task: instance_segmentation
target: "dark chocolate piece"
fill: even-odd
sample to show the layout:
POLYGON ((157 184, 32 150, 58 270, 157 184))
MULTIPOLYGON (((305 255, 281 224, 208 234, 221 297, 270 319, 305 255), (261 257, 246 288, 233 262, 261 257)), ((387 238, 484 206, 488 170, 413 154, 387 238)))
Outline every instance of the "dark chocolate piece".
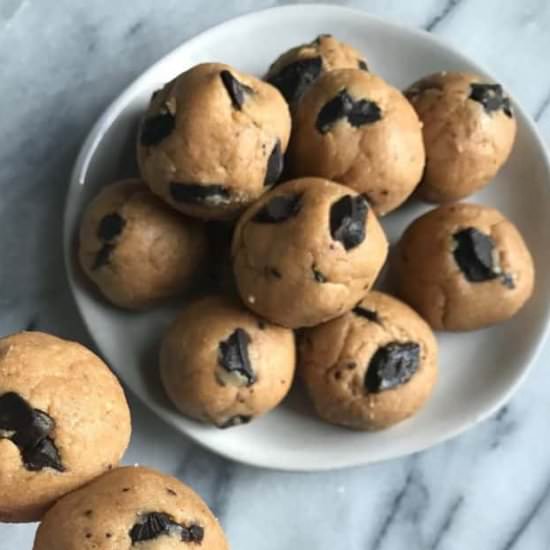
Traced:
POLYGON ((359 127, 367 124, 371 124, 381 120, 382 116, 380 108, 375 102, 366 99, 362 99, 353 103, 353 106, 347 117, 349 123, 354 127, 359 127))
POLYGON ((186 202, 192 204, 206 204, 210 203, 214 204, 225 203, 229 202, 230 194, 229 190, 222 185, 218 184, 206 184, 179 182, 170 182, 170 193, 175 202, 186 202))
POLYGON ((365 375, 364 384, 367 391, 372 393, 376 393, 394 388, 409 381, 419 368, 420 364, 420 348, 419 344, 412 342, 401 343, 397 342, 392 342, 379 348, 372 357, 370 361, 365 375))
POLYGON ((327 282, 327 277, 318 269, 316 264, 314 263, 311 268, 313 273, 313 276, 316 282, 320 283, 324 283, 327 282))
POLYGON ((471 90, 469 98, 480 103, 488 114, 501 110, 510 118, 513 116, 510 100, 507 96, 504 95, 503 89, 500 84, 472 83, 470 85, 471 90))
POLYGON ((241 110, 246 99, 246 95, 253 93, 253 89, 250 87, 240 82, 233 76, 231 72, 227 70, 223 70, 220 74, 221 79, 231 100, 233 107, 237 110, 241 110))
POLYGON ((264 180, 264 186, 270 186, 276 183, 280 176, 283 170, 283 157, 280 140, 277 141, 270 155, 267 163, 266 174, 264 180))
POLYGON ((288 103, 293 103, 300 99, 306 90, 320 75, 322 71, 322 58, 320 56, 312 58, 301 59, 287 65, 274 75, 268 78, 268 82, 278 88, 288 103))
POLYGON ((218 365, 228 372, 235 372, 244 377, 247 381, 248 386, 252 385, 256 380, 256 376, 251 365, 248 353, 248 346, 250 342, 250 337, 246 331, 241 328, 237 328, 229 337, 227 340, 220 342, 218 354, 218 365))
POLYGON ((361 195, 356 196, 346 195, 337 201, 331 206, 329 223, 331 236, 335 240, 341 242, 346 250, 350 250, 363 242, 366 235, 366 222, 368 211, 368 201, 361 195))
POLYGON ((252 219, 253 222, 260 223, 281 223, 292 217, 296 216, 300 210, 301 206, 301 194, 288 194, 286 195, 279 195, 274 197, 265 204, 256 214, 252 219))
POLYGON ((220 429, 224 429, 241 425, 249 423, 252 419, 252 416, 248 415, 237 415, 230 418, 222 424, 218 426, 220 429))
POLYGON ((0 396, 0 438, 10 439, 19 449, 25 468, 31 471, 38 471, 48 467, 61 472, 65 470, 62 464, 56 447, 53 441, 49 436, 55 427, 55 422, 48 414, 38 409, 33 409, 25 399, 15 392, 9 392, 0 396))
POLYGON ((353 108, 353 100, 346 90, 342 90, 322 107, 318 114, 316 121, 316 127, 319 132, 323 134, 327 133, 334 124, 341 119, 346 118, 353 108))
POLYGON ((491 237, 472 227, 455 232, 453 236, 455 247, 453 252, 454 258, 460 269, 468 281, 473 282, 481 282, 491 280, 496 278, 500 275, 499 271, 495 270, 494 261, 494 243, 491 237))
POLYGON ((381 324, 380 318, 377 312, 373 310, 368 309, 358 305, 351 311, 356 315, 376 323, 381 324))
POLYGON ((99 268, 109 264, 110 257, 115 248, 115 245, 107 243, 105 243, 96 255, 92 269, 93 270, 99 269, 99 268))
POLYGON ((323 134, 327 133, 337 121, 345 118, 352 126, 357 127, 367 124, 372 124, 382 119, 382 111, 376 103, 367 99, 354 100, 345 89, 344 89, 322 107, 318 114, 316 121, 316 127, 319 132, 323 134))
POLYGON ((141 145, 146 146, 153 146, 157 145, 172 133, 175 127, 175 117, 169 112, 165 111, 153 116, 148 117, 143 121, 140 138, 141 145))
POLYGON ((126 222, 117 212, 108 214, 102 218, 98 226, 97 235, 99 239, 105 242, 111 241, 117 237, 122 232, 126 222))
POLYGON ((200 526, 196 524, 192 524, 188 527, 175 522, 173 517, 168 514, 161 512, 150 512, 139 516, 138 520, 129 531, 129 535, 132 541, 132 545, 142 542, 156 539, 162 535, 166 535, 178 538, 183 542, 201 543, 204 537, 204 529, 200 526))

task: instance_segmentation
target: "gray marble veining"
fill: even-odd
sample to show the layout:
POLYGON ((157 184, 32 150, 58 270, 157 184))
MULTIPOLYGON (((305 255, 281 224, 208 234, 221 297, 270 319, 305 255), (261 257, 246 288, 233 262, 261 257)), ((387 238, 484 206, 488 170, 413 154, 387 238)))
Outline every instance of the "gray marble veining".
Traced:
MULTIPOLYGON (((550 372, 546 367, 547 347, 529 379, 512 401, 491 419, 461 437, 417 455, 372 466, 318 474, 294 474, 266 471, 231 463, 195 446, 150 414, 131 396, 135 430, 126 463, 141 462, 173 473, 200 491, 219 516, 236 550, 277 550, 301 548, 364 550, 512 550, 547 550, 550 546, 550 444, 546 435, 550 408, 550 372)), ((234 15, 288 2, 269 0, 197 0, 80 1, 0 0, 0 116, 3 138, 0 142, 0 258, 0 335, 31 326, 91 344, 68 292, 61 251, 61 218, 68 177, 76 153, 91 124, 111 100, 146 67, 187 38, 234 15)), ((546 139, 550 138, 550 73, 547 60, 550 49, 550 3, 543 0, 506 1, 436 0, 405 2, 397 0, 359 0, 332 2, 362 8, 374 14, 433 32, 481 62, 501 80, 537 120, 546 139)), ((0 526, 0 550, 30 550, 35 526, 0 526)))

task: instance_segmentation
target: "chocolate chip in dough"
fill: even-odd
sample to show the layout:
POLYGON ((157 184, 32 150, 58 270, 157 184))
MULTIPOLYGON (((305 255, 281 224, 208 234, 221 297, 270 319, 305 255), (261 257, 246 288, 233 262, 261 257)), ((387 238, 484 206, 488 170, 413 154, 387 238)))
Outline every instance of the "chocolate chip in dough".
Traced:
POLYGON ((228 338, 219 344, 218 359, 218 365, 228 373, 236 373, 246 379, 247 386, 252 385, 256 380, 256 376, 251 365, 248 352, 248 347, 251 340, 247 332, 241 328, 237 328, 228 338))
POLYGON ((419 368, 420 364, 420 345, 414 342, 392 342, 379 348, 372 357, 370 361, 365 375, 364 384, 367 391, 372 393, 376 393, 394 388, 409 381, 419 368))
POLYGON ((322 71, 322 58, 319 56, 314 58, 301 59, 289 64, 284 67, 277 73, 269 78, 267 82, 278 88, 288 103, 293 103, 300 99, 306 90, 320 75, 322 71))
POLYGON ((366 230, 365 226, 368 212, 368 201, 361 195, 356 196, 346 195, 337 201, 331 206, 329 223, 331 236, 333 240, 341 242, 346 250, 350 250, 363 242, 366 235, 366 230))

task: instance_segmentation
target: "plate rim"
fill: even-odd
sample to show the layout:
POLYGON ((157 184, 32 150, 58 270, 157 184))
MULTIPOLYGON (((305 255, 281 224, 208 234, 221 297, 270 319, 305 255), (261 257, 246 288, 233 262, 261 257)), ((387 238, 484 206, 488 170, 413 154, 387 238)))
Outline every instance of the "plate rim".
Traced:
MULTIPOLYGON (((320 3, 277 6, 253 11, 230 18, 204 30, 184 41, 157 60, 130 82, 108 105, 89 130, 81 145, 70 174, 63 209, 63 253, 65 268, 71 293, 82 321, 98 353, 103 356, 103 351, 88 321, 85 311, 86 307, 79 296, 81 291, 74 262, 74 235, 75 227, 71 227, 69 212, 77 189, 84 184, 87 172, 98 145, 117 118, 120 110, 154 71, 172 57, 177 57, 180 51, 215 34, 227 26, 247 23, 258 17, 264 17, 270 13, 316 11, 320 10, 357 17, 401 34, 405 33, 415 38, 430 42, 432 46, 444 50, 461 61, 475 68, 478 73, 500 82, 484 67, 438 36, 424 30, 381 17, 359 8, 320 3)), ((281 463, 266 457, 259 459, 251 458, 237 449, 227 450, 202 439, 196 434, 181 427, 155 403, 138 394, 127 383, 116 365, 106 362, 128 391, 164 422, 171 426, 180 434, 213 453, 233 461, 255 467, 278 471, 309 472, 335 470, 380 462, 405 457, 439 445, 464 433, 488 418, 505 405, 523 384, 534 367, 550 334, 550 308, 541 321, 540 335, 537 342, 527 353, 527 358, 518 376, 506 390, 484 410, 459 426, 417 446, 415 450, 386 457, 350 456, 334 459, 330 463, 296 464, 281 463)), ((544 140, 534 120, 515 98, 513 94, 509 94, 514 106, 529 134, 533 137, 544 165, 546 184, 550 190, 550 157, 544 140)))

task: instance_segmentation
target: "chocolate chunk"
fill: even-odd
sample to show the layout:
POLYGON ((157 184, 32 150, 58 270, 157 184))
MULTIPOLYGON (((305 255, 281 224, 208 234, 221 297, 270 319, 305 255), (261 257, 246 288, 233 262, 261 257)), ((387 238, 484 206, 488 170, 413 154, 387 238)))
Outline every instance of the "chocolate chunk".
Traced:
POLYGON ((514 289, 515 287, 515 283, 513 277, 509 274, 507 273, 503 273, 501 277, 502 284, 505 286, 510 289, 514 289))
POLYGON ((142 542, 157 539, 161 534, 178 538, 183 542, 189 542, 200 543, 204 537, 204 530, 200 525, 193 524, 188 527, 181 524, 176 523, 173 517, 168 514, 161 512, 151 512, 139 516, 138 520, 129 531, 129 535, 132 541, 132 545, 142 542))
POLYGON ((31 471, 37 471, 47 467, 63 472, 65 469, 62 464, 57 450, 49 434, 55 429, 55 422, 49 415, 42 411, 31 407, 21 396, 14 392, 9 392, 0 396, 0 438, 10 439, 19 449, 25 468, 31 471))
POLYGON ((453 236, 455 247, 453 252, 454 258, 460 269, 468 281, 473 282, 481 282, 497 278, 500 274, 500 269, 495 270, 494 261, 494 242, 489 236, 472 227, 458 231, 453 236))
POLYGON ((323 134, 327 133, 334 124, 341 119, 346 118, 353 108, 353 100, 346 90, 343 90, 324 105, 319 112, 316 121, 316 127, 319 132, 323 134))
POLYGON ((365 375, 364 384, 367 391, 372 393, 376 393, 396 387, 409 381, 418 369, 420 364, 420 348, 419 344, 412 342, 401 343, 397 342, 391 342, 377 350, 370 361, 365 375))
POLYGON ((0 432, 16 432, 21 430, 25 430, 28 426, 32 424, 34 419, 33 410, 27 402, 18 394, 14 392, 9 392, 0 396, 0 432))
POLYGON ((52 418, 44 412, 37 409, 31 409, 32 417, 31 421, 27 423, 24 427, 15 431, 15 433, 11 439, 19 448, 27 448, 32 447, 39 441, 44 439, 53 431, 55 424, 52 418))
POLYGON ((116 246, 110 242, 120 235, 124 228, 126 221, 117 213, 112 213, 103 217, 100 222, 98 227, 97 234, 98 238, 104 242, 103 246, 96 255, 92 269, 95 270, 108 264, 110 260, 110 257, 116 246))
POLYGON ((278 88, 288 103, 293 103, 300 99, 308 87, 318 78, 322 71, 322 58, 320 56, 312 58, 301 59, 287 65, 274 75, 268 78, 268 82, 278 88))
POLYGON ((100 222, 98 228, 97 235, 99 239, 106 242, 111 241, 117 237, 122 231, 126 223, 126 221, 117 213, 112 213, 103 217, 100 222))
POLYGON ((327 282, 327 278, 326 277, 322 272, 318 270, 316 264, 313 264, 311 269, 312 269, 314 279, 319 283, 323 283, 327 282))
POLYGON ((267 163, 266 174, 264 180, 264 186, 270 186, 277 182, 283 170, 283 157, 280 140, 277 141, 270 155, 267 163))
POLYGON ((345 89, 344 89, 322 107, 317 117, 316 123, 316 127, 319 132, 323 134, 327 133, 336 122, 344 118, 353 126, 356 127, 376 122, 382 118, 382 113, 380 108, 375 102, 365 99, 354 101, 345 89))
POLYGON ((369 69, 367 64, 364 60, 360 59, 358 61, 358 67, 360 70, 367 71, 368 73, 369 69))
POLYGON ((488 114, 500 110, 502 110, 510 119, 513 115, 511 105, 509 98, 505 96, 501 84, 496 84, 471 83, 470 86, 471 90, 469 98, 480 103, 488 114))
POLYGON ((140 138, 141 145, 146 146, 152 146, 157 145, 173 132, 175 125, 175 117, 169 112, 163 112, 146 118, 143 122, 140 138))
POLYGON ((259 330, 265 330, 266 326, 266 323, 262 320, 258 320, 257 322, 259 330))
POLYGON ((256 377, 251 365, 248 353, 248 346, 250 342, 250 337, 246 331, 241 328, 237 328, 229 337, 227 340, 220 342, 218 356, 218 365, 226 371, 231 373, 235 372, 244 377, 247 381, 247 385, 250 386, 256 381, 256 377))
POLYGON ((332 205, 330 211, 330 232, 333 239, 342 243, 345 249, 349 250, 361 244, 365 238, 366 232, 366 222, 368 211, 368 204, 366 199, 361 195, 353 197, 350 195, 345 195, 332 205))
POLYGON ((229 190, 222 185, 216 184, 205 184, 176 182, 170 182, 170 193, 173 199, 177 202, 186 202, 192 204, 210 204, 215 205, 229 202, 230 196, 229 190))
POLYGON ((31 471, 39 471, 45 468, 49 468, 54 469, 62 473, 65 469, 61 463, 58 452, 52 440, 48 436, 40 441, 34 447, 23 448, 21 452, 25 468, 31 471))
POLYGON ((220 429, 224 429, 241 425, 249 423, 252 419, 252 416, 248 415, 237 415, 230 418, 222 424, 218 426, 220 429))
POLYGON ((371 124, 381 120, 382 116, 379 106, 375 102, 363 99, 358 101, 354 102, 353 106, 347 117, 349 123, 354 127, 359 127, 367 124, 371 124))
POLYGON ((246 98, 246 95, 253 93, 253 89, 250 87, 240 82, 227 70, 223 70, 220 74, 221 79, 231 100, 233 107, 237 110, 241 110, 246 98))
POLYGON ((274 197, 261 208, 252 219, 253 222, 260 223, 281 223, 292 217, 296 216, 300 210, 301 206, 301 194, 289 194, 287 195, 279 195, 274 197))
POLYGON ((105 243, 96 255, 94 263, 91 270, 95 270, 108 264, 109 264, 111 254, 115 248, 114 244, 105 243))
POLYGON ((351 311, 356 315, 376 323, 381 324, 381 321, 377 312, 373 310, 368 309, 358 305, 351 311))
POLYGON ((203 540, 204 536, 204 528, 198 525, 194 524, 190 526, 188 530, 191 536, 190 541, 191 542, 195 542, 199 543, 203 540))

